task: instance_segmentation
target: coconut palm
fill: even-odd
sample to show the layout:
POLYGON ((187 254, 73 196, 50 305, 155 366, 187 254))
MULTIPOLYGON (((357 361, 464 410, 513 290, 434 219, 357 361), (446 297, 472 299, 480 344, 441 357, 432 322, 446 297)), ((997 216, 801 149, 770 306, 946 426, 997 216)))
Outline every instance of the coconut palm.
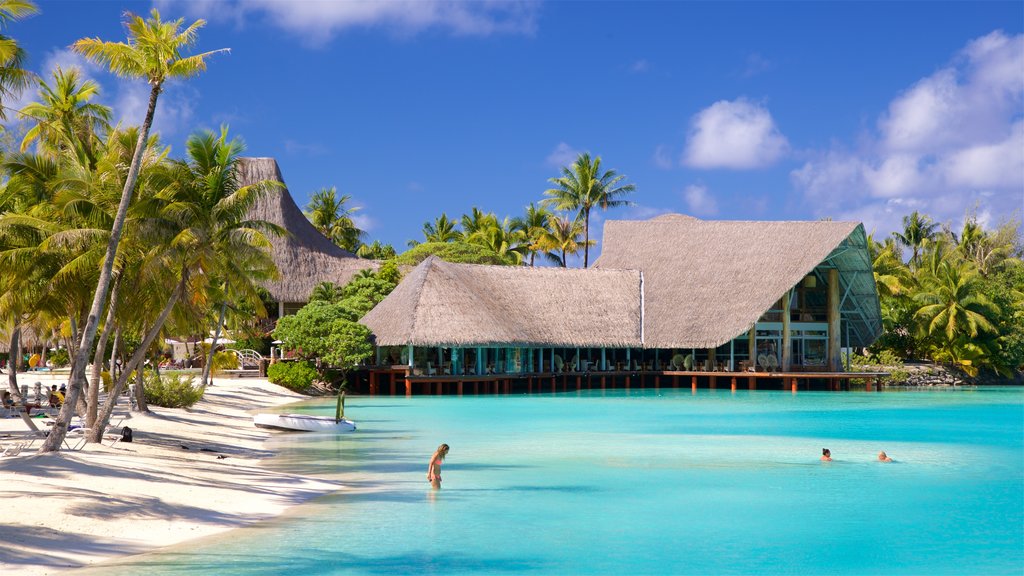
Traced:
POLYGON ((497 256, 500 261, 517 265, 521 264, 528 246, 528 239, 525 232, 516 228, 511 219, 507 218, 500 223, 495 223, 477 231, 466 239, 469 243, 478 245, 486 248, 497 256))
POLYGON ((919 255, 922 247, 929 241, 935 239, 938 224, 934 222, 926 215, 922 215, 918 211, 914 211, 911 215, 903 217, 903 232, 893 232, 893 236, 901 245, 912 249, 911 264, 915 269, 920 265, 919 255))
POLYGON ((546 228, 539 241, 539 247, 545 254, 548 260, 561 267, 567 267, 567 256, 576 254, 584 247, 584 240, 580 237, 584 235, 583 223, 578 219, 570 219, 566 217, 551 215, 548 219, 546 228))
POLYGON ((532 203, 526 207, 525 216, 512 219, 512 226, 516 229, 522 231, 526 238, 526 253, 529 257, 529 264, 532 268, 535 263, 535 257, 537 253, 542 251, 540 242, 547 230, 548 221, 552 213, 542 206, 538 207, 532 203))
POLYGON ((397 254, 393 246, 381 243, 380 240, 375 240, 370 244, 362 244, 357 251, 357 256, 361 258, 368 259, 383 260, 396 258, 397 254))
POLYGON ((434 222, 425 222, 422 229, 426 242, 448 242, 455 241, 461 238, 462 234, 456 229, 456 224, 448 218, 446 214, 442 212, 442 215, 434 220, 434 222))
POLYGON ((869 254, 872 260, 872 266, 875 281, 880 297, 894 297, 904 294, 913 284, 913 278, 909 270, 899 257, 899 247, 893 238, 886 238, 884 243, 877 243, 870 234, 868 240, 869 254))
POLYGON ((617 174, 614 170, 602 170, 600 157, 591 158, 589 154, 581 153, 571 167, 562 167, 562 177, 548 179, 555 187, 544 192, 549 198, 542 202, 557 209, 575 212, 583 219, 584 233, 584 268, 589 267, 589 248, 591 244, 589 235, 590 213, 595 207, 605 210, 614 207, 631 205, 623 197, 635 191, 635 185, 622 183, 626 176, 617 174))
POLYGON ((59 67, 53 71, 53 87, 40 78, 38 96, 40 101, 27 104, 19 113, 35 124, 26 133, 21 144, 21 151, 25 152, 34 142, 38 142, 40 150, 56 154, 69 149, 84 155, 91 166, 95 164, 100 139, 109 129, 111 109, 91 101, 99 92, 99 85, 91 80, 83 80, 80 71, 76 68, 65 71, 59 67))
POLYGON ((956 262, 942 260, 933 274, 928 274, 923 281, 922 291, 915 295, 915 299, 923 305, 914 313, 926 334, 939 340, 941 348, 948 351, 964 338, 975 338, 982 332, 992 332, 996 330, 993 321, 1001 311, 981 292, 978 280, 979 276, 973 265, 968 262, 956 262))
POLYGON ((335 187, 321 189, 314 193, 306 209, 305 215, 320 232, 338 246, 354 254, 359 249, 361 238, 366 234, 353 223, 352 216, 360 208, 356 207, 349 208, 345 206, 351 199, 350 195, 345 194, 338 197, 335 187))
POLYGON ((469 214, 465 214, 461 217, 462 233, 464 237, 468 238, 477 233, 499 225, 498 220, 494 213, 486 213, 474 206, 471 210, 469 214))
MULTIPOLYGON (((26 58, 26 52, 19 46, 15 40, 5 35, 0 34, 0 119, 7 119, 6 103, 17 96, 30 85, 33 79, 33 75, 22 67, 26 58)), ((25 0, 0 0, 0 27, 5 27, 12 22, 36 13, 38 9, 33 2, 25 0)))
POLYGON ((127 42, 109 42, 94 38, 79 39, 72 48, 90 60, 106 66, 116 75, 129 78, 145 79, 151 87, 147 110, 124 184, 118 208, 112 224, 103 265, 100 272, 94 297, 76 352, 66 402, 41 450, 46 452, 58 450, 64 438, 85 379, 84 374, 88 353, 92 348, 110 286, 114 261, 137 180, 145 147, 152 124, 158 97, 168 79, 194 77, 206 69, 206 61, 213 54, 222 50, 187 56, 182 56, 182 49, 193 47, 197 40, 197 32, 206 23, 200 19, 182 30, 183 19, 170 22, 163 22, 158 11, 153 8, 149 20, 129 13, 126 24, 129 36, 127 42))

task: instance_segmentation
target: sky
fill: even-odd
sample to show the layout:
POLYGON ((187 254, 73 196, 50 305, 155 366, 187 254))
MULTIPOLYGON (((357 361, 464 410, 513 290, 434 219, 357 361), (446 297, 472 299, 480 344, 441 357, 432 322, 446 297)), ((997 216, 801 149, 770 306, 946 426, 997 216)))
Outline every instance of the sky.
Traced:
POLYGON ((520 215, 581 152, 589 152, 636 186, 632 206, 592 214, 592 235, 599 240, 604 219, 644 219, 671 212, 723 220, 857 220, 878 238, 900 228, 902 218, 915 209, 957 229, 969 213, 990 227, 1024 213, 1024 2, 612 2, 495 0, 466 2, 443 0, 352 2, 261 0, 160 0, 154 3, 115 1, 40 1, 41 13, 6 28, 29 53, 28 69, 48 78, 54 66, 78 66, 102 87, 100 99, 125 124, 141 124, 149 91, 145 82, 117 79, 70 51, 69 46, 82 36, 124 42, 123 13, 159 9, 164 19, 206 20, 196 51, 230 48, 230 53, 214 56, 202 77, 169 85, 160 98, 154 127, 179 158, 189 133, 226 126, 247 143, 246 155, 275 157, 299 207, 319 188, 334 186, 359 208, 356 220, 372 239, 394 244, 401 252, 409 239, 422 239, 421 226, 443 213, 455 219, 475 206, 503 217, 520 215))

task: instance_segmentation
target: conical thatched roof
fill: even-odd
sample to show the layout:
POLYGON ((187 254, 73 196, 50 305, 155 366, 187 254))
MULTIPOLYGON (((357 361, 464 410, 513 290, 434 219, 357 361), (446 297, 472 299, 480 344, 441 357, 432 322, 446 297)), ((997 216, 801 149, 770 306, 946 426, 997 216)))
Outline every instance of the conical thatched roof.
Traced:
MULTIPOLYGON (((326 281, 341 285, 345 284, 358 272, 365 269, 376 270, 378 262, 358 258, 335 245, 312 226, 295 202, 285 186, 270 194, 250 212, 250 218, 269 221, 285 228, 290 234, 284 237, 269 239, 273 245, 272 255, 280 273, 280 279, 264 285, 277 302, 306 302, 315 286, 326 281)), ((242 186, 265 180, 284 182, 277 164, 273 158, 241 158, 237 166, 238 175, 242 186)))
POLYGON ((606 221, 604 228, 602 253, 594 268, 635 269, 643 272, 644 308, 644 346, 648 348, 714 348, 745 332, 786 292, 827 259, 840 270, 843 288, 853 284, 856 289, 844 308, 844 319, 854 323, 853 344, 869 345, 880 333, 877 296, 873 281, 868 282, 863 275, 872 276, 861 224, 853 222, 809 221, 790 222, 754 221, 709 221, 673 214, 646 221, 606 221))
POLYGON ((360 321, 375 334, 378 345, 537 345, 631 347, 640 346, 640 272, 621 270, 586 270, 477 265, 448 263, 432 256, 413 269, 393 292, 360 321))

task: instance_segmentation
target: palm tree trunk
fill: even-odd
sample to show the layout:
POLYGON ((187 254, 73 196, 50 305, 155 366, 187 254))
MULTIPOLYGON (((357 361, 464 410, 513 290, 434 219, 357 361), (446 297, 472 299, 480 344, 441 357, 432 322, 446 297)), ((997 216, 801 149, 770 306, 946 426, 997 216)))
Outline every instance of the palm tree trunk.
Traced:
POLYGON ((114 280, 111 292, 111 297, 103 330, 98 341, 96 353, 94 357, 90 383, 88 390, 88 410, 86 420, 86 427, 94 428, 98 412, 99 387, 102 381, 102 375, 103 363, 110 334, 113 329, 120 284, 122 276, 120 275, 114 280))
POLYGON ((201 383, 203 387, 207 387, 210 377, 211 371, 211 367, 215 353, 215 348, 220 335, 226 313, 227 301, 225 300, 222 304, 219 314, 218 323, 215 332, 205 364, 203 368, 201 383))
POLYGON ((40 450, 40 453, 58 451, 65 437, 77 402, 82 390, 89 353, 95 340, 100 317, 103 313, 110 285, 114 260, 121 237, 128 210, 141 166, 142 158, 152 123, 157 101, 161 87, 159 82, 152 85, 147 112, 133 155, 116 215, 113 222, 103 265, 101 269, 95 294, 77 350, 72 370, 72 376, 68 391, 68 396, 46 440, 40 450))
POLYGON ((117 361, 120 353, 121 335, 121 330, 119 326, 115 331, 115 335, 111 350, 110 363, 110 373, 112 378, 116 379, 121 371, 118 370, 117 361))
MULTIPOLYGON (((17 383, 17 364, 21 354, 20 341, 21 328, 20 324, 15 326, 11 334, 11 338, 9 350, 9 367, 8 374, 9 388, 16 404, 23 404, 27 403, 27 399, 22 396, 17 383)), ((29 418, 27 408, 25 412, 20 412, 21 417, 31 431, 38 432, 38 429, 33 421, 29 418)))
POLYGON ((584 246, 585 252, 584 268, 587 268, 589 263, 589 209, 584 211, 585 221, 585 242, 584 246))
MULTIPOLYGON (((102 441, 102 433, 109 423, 110 417, 120 395, 132 371, 139 367, 141 372, 141 364, 153 342, 160 333, 167 318, 186 287, 188 275, 184 272, 178 286, 172 293, 166 305, 121 373, 109 394, 102 410, 98 416, 97 425, 92 428, 90 434, 90 441, 97 442, 102 441)), ((136 392, 141 393, 143 388, 137 385, 136 392)))

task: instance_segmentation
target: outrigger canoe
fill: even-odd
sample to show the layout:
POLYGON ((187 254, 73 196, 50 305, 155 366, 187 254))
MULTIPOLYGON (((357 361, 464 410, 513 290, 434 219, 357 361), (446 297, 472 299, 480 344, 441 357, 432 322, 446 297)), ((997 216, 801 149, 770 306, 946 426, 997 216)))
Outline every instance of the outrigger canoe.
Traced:
POLYGON ((351 421, 344 418, 344 393, 339 393, 335 417, 298 414, 275 414, 271 413, 257 414, 253 416, 254 425, 259 428, 289 431, 317 432, 326 433, 343 433, 355 431, 357 426, 351 421))

